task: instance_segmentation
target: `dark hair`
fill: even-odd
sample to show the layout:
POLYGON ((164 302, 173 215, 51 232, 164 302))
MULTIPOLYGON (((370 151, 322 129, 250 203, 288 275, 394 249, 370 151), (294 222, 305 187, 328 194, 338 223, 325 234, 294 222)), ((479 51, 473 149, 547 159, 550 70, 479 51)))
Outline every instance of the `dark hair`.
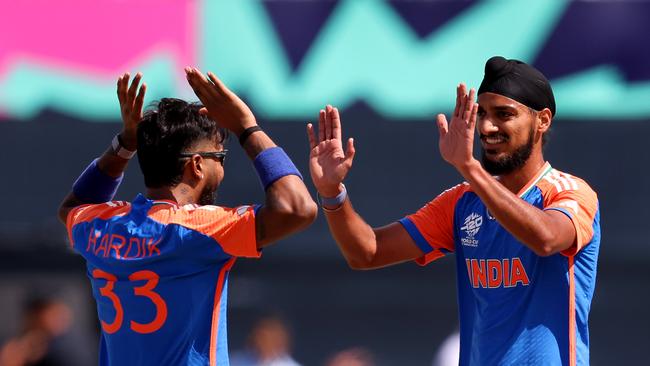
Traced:
POLYGON ((199 110, 203 107, 198 103, 191 103, 175 98, 164 98, 157 102, 152 103, 153 108, 145 112, 142 120, 139 124, 137 132, 138 158, 141 170, 144 176, 145 186, 151 188, 158 188, 166 186, 175 186, 181 182, 184 166, 187 160, 179 158, 179 154, 188 151, 197 143, 203 140, 212 140, 220 144, 224 143, 228 136, 228 131, 206 116, 200 114, 199 110))

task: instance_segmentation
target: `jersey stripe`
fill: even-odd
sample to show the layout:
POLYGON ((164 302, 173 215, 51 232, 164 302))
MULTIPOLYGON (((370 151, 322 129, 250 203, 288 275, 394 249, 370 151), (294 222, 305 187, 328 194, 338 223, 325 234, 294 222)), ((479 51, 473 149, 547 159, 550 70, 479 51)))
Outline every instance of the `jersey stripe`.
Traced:
POLYGON ((557 192, 559 192, 563 191, 563 188, 557 180, 549 175, 550 176, 547 176, 543 179, 549 182, 555 186, 557 192))
POLYGON ((225 280, 225 274, 233 267, 236 258, 232 258, 226 262, 220 271, 215 292, 215 297, 212 317, 210 347, 210 366, 216 366, 217 354, 217 345, 219 321, 219 316, 221 304, 221 296, 225 280))
POLYGON ((575 288, 574 265, 574 256, 570 256, 568 259, 569 281, 569 322, 568 326, 569 346, 569 366, 576 366, 577 361, 576 348, 576 309, 575 288))
POLYGON ((566 179, 569 183, 572 190, 578 190, 578 184, 576 180, 571 176, 565 173, 559 172, 558 173, 558 174, 566 179))

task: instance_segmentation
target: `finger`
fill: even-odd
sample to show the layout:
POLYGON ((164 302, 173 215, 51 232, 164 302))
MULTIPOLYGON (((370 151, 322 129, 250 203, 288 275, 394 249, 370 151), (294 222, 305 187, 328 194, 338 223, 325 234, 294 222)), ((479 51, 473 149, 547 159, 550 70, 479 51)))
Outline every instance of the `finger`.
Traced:
POLYGON ((142 118, 142 110, 147 86, 144 82, 141 86, 135 99, 133 111, 137 113, 139 118, 138 121, 142 118))
POLYGON ((126 72, 122 74, 118 80, 118 100, 120 101, 120 105, 122 105, 126 102, 126 98, 128 83, 128 75, 130 75, 126 72))
POLYGON ((479 107, 478 103, 473 103, 473 106, 471 111, 469 120, 468 125, 468 129, 474 130, 476 125, 477 116, 478 108, 479 107))
POLYGON ((219 93, 223 95, 228 95, 232 94, 232 93, 220 79, 216 77, 216 75, 211 72, 208 72, 208 76, 210 80, 214 85, 219 93))
POLYGON ((316 138, 314 132, 313 125, 310 123, 308 123, 307 126, 307 133, 310 146, 310 149, 314 149, 317 145, 316 138))
POLYGON ((203 107, 199 110, 199 114, 207 116, 208 115, 208 111, 207 108, 203 107))
POLYGON ((438 114, 436 120, 439 132, 440 138, 443 138, 447 135, 448 131, 448 123, 444 114, 438 114))
MULTIPOLYGON (((185 69, 188 82, 191 87, 196 95, 201 99, 204 97, 204 90, 205 90, 202 86, 203 82, 199 74, 197 69, 189 67, 186 67, 185 69)), ((207 79, 205 82, 207 83, 207 79)))
POLYGON ((453 115, 452 114, 452 118, 459 115, 461 101, 462 99, 461 89, 461 85, 460 83, 457 87, 456 92, 456 103, 453 115))
POLYGON ((458 97, 460 102, 459 107, 458 114, 457 112, 456 117, 462 118, 466 107, 467 97, 467 92, 466 87, 464 83, 461 83, 460 88, 459 86, 458 97))
POLYGON ((127 97, 127 103, 131 104, 134 103, 134 100, 136 96, 136 92, 138 91, 138 88, 142 75, 139 71, 133 79, 133 80, 128 90, 127 97))
POLYGON ((342 130, 340 116, 338 109, 339 108, 333 108, 332 119, 332 137, 333 139, 342 140, 342 130))
POLYGON ((463 120, 468 121, 469 121, 470 116, 475 104, 474 100, 475 98, 475 89, 473 88, 471 89, 470 90, 469 95, 466 100, 465 110, 463 114, 463 120))
POLYGON ((123 75, 122 75, 118 78, 117 83, 116 90, 119 103, 122 105, 124 101, 124 97, 123 95, 121 85, 122 87, 122 81, 123 75))
POLYGON ((333 110, 331 105, 327 105, 326 107, 325 124, 325 139, 330 140, 328 139, 332 139, 332 124, 333 110))
POLYGON ((345 162, 348 167, 348 170, 352 165, 353 161, 356 151, 354 145, 354 140, 353 138, 349 138, 347 143, 346 154, 345 152, 346 157, 345 162))
POLYGON ((325 124, 326 114, 325 110, 320 110, 319 115, 319 142, 321 142, 325 140, 325 124))

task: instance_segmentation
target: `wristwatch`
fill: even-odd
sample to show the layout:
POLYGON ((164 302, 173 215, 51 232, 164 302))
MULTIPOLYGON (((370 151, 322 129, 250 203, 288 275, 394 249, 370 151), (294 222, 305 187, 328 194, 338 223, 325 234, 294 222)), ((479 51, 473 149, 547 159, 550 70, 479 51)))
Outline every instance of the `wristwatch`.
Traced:
POLYGON ((132 151, 125 148, 123 146, 121 142, 119 134, 117 134, 113 139, 111 145, 114 153, 121 158, 129 160, 130 159, 136 154, 136 151, 132 151))

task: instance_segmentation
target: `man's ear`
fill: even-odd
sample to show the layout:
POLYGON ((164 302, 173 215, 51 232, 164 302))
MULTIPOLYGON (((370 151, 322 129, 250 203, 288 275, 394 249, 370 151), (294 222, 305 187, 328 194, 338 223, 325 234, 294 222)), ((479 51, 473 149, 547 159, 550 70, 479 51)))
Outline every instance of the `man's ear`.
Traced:
POLYGON ((203 158, 199 155, 194 155, 185 163, 184 170, 183 174, 185 178, 187 183, 193 184, 192 182, 198 182, 203 178, 204 174, 204 164, 203 158))
POLYGON ((537 113, 537 119, 539 120, 538 131, 542 134, 546 133, 550 128, 552 123, 552 114, 550 110, 551 109, 545 108, 544 109, 537 113))

